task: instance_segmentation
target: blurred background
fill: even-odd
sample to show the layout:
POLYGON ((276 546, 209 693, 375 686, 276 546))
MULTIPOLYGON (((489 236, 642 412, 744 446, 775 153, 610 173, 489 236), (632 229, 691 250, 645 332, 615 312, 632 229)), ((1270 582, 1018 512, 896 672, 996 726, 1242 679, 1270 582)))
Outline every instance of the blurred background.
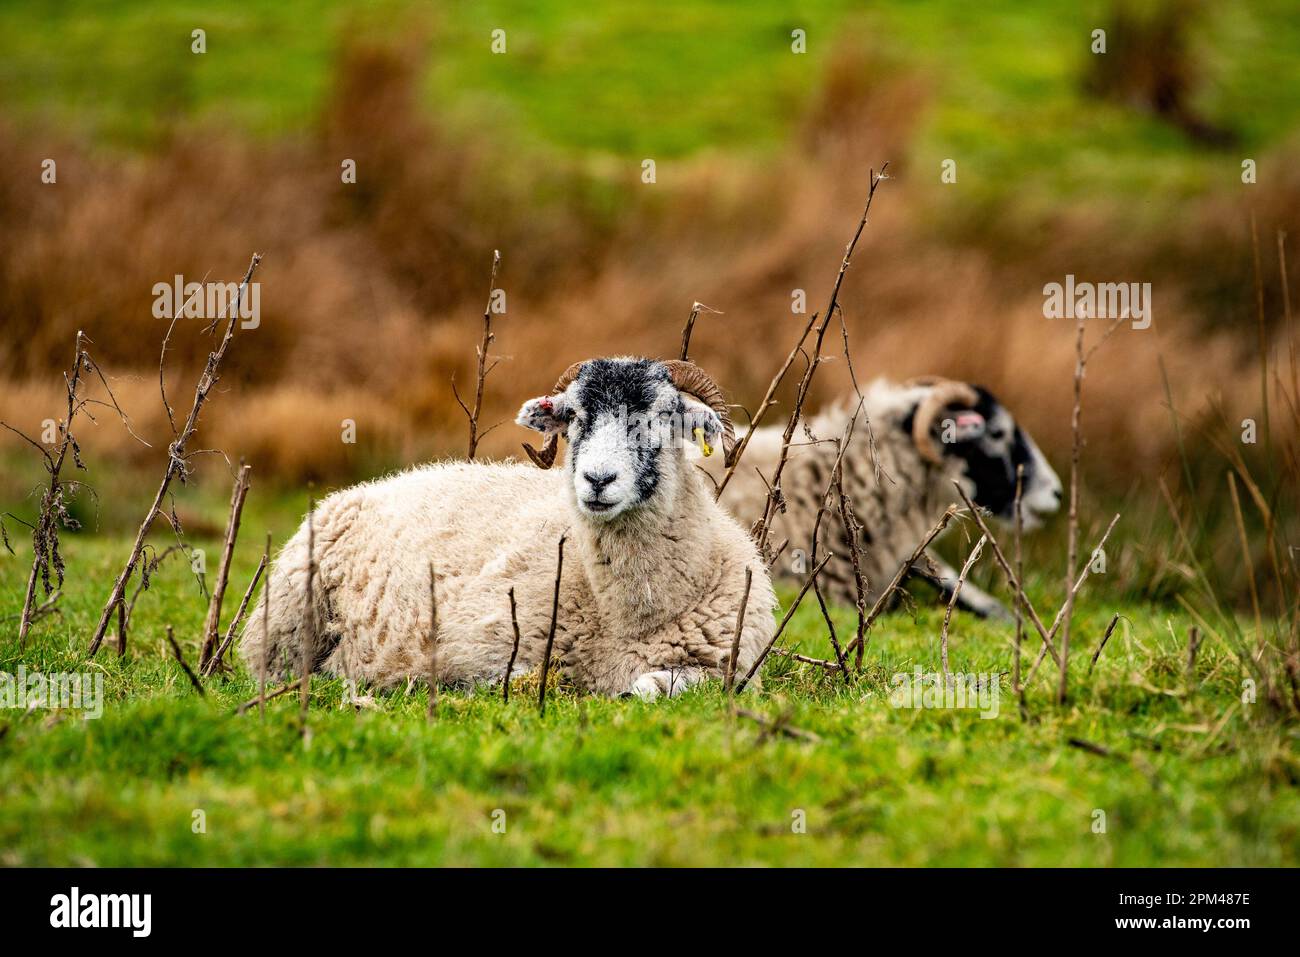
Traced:
MULTIPOLYGON (((155 282, 239 279, 254 249, 262 254, 260 327, 238 333, 200 427, 198 445, 248 459, 261 486, 333 485, 432 456, 463 454, 467 429, 449 382, 470 386, 494 248, 508 311, 495 322, 501 365, 487 382, 483 426, 505 418, 573 361, 599 354, 674 355, 693 301, 715 308, 697 323, 692 352, 738 403, 753 408, 807 319, 790 312, 794 288, 821 309, 866 196, 871 168, 890 167, 841 298, 859 377, 941 374, 986 384, 1030 430, 1064 476, 1068 470, 1074 325, 1043 317, 1043 286, 1073 273, 1080 281, 1152 283, 1155 321, 1148 330, 1119 329, 1088 366, 1084 421, 1087 524, 1105 525, 1111 505, 1125 508, 1131 586, 1152 597, 1179 586, 1167 498, 1193 505, 1221 535, 1224 564, 1239 566, 1224 499, 1225 448, 1262 456, 1260 494, 1280 515, 1277 478, 1295 467, 1293 352, 1284 282, 1300 275, 1300 18, 1290 0, 1221 4, 1159 0, 980 4, 940 0, 888 4, 694 1, 595 6, 519 0, 470 4, 312 0, 218 4, 5 0, 0 18, 0 419, 37 436, 43 419, 61 416, 62 376, 80 328, 147 449, 109 415, 77 432, 99 498, 92 527, 115 532, 138 521, 162 471, 169 431, 158 391, 159 347, 168 322, 153 316, 155 282), (1260 422, 1259 446, 1240 446, 1242 418, 1260 422), (42 183, 42 160, 57 161, 57 182, 42 183), (356 421, 356 444, 341 441, 343 419, 356 421), (194 29, 205 30, 206 53, 192 52, 194 29), (1106 31, 1106 53, 1092 53, 1095 30, 1106 31), (340 164, 351 159, 357 181, 344 183, 340 164), (505 52, 493 53, 493 30, 504 30, 505 52)), ((167 394, 182 415, 213 339, 193 320, 179 322, 166 357, 167 394)), ((0 506, 26 517, 35 508, 40 459, 11 434, 0 448, 0 506)), ((847 369, 833 361, 817 376, 817 405, 848 392, 847 369)), ((508 422, 484 440, 487 457, 517 454, 526 433, 508 422)), ((213 456, 196 477, 225 495, 230 471, 213 456)))

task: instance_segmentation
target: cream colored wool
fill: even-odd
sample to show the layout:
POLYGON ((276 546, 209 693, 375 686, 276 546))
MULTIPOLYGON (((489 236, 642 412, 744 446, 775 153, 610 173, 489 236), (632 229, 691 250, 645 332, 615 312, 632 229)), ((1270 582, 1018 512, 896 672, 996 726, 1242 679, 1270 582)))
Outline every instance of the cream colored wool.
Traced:
MULTIPOLYGON (((947 459, 941 467, 923 460, 902 423, 927 391, 924 387, 908 388, 877 380, 864 393, 864 407, 877 440, 876 456, 882 475, 878 482, 861 414, 843 466, 843 486, 866 533, 861 552, 862 569, 869 585, 868 608, 952 503, 961 503, 952 482, 960 479, 969 495, 973 490, 960 461, 947 459)), ((791 446, 781 480, 787 511, 777 512, 770 538, 774 547, 788 539, 788 545, 774 570, 798 579, 810 572, 811 533, 837 454, 835 443, 809 444, 800 427, 791 446)), ((757 430, 720 502, 747 527, 762 516, 769 491, 756 468, 770 481, 778 459, 783 428, 768 427, 757 430)), ((856 601, 856 588, 846 531, 838 513, 838 502, 833 496, 822 524, 819 555, 828 550, 835 553, 820 576, 830 598, 847 605, 856 601)), ((842 437, 853 410, 839 405, 808 421, 812 434, 823 441, 842 437)), ((705 462, 718 479, 723 470, 705 462)), ((968 585, 967 597, 977 597, 976 589, 968 585)), ((950 570, 939 564, 940 579, 950 570)))
POLYGON ((308 541, 306 522, 281 550, 271 573, 271 594, 260 599, 243 632, 241 654, 254 675, 266 660, 270 669, 297 673, 310 614, 316 619, 316 668, 383 687, 428 676, 431 658, 430 564, 436 569, 438 618, 437 677, 440 683, 465 685, 502 679, 513 644, 508 589, 515 588, 521 638, 514 675, 540 666, 550 623, 558 539, 567 534, 553 658, 576 686, 604 695, 673 693, 705 676, 723 675, 748 567, 754 572, 737 660, 742 676, 774 633, 775 597, 766 571, 745 531, 713 502, 711 492, 679 449, 665 455, 664 496, 604 524, 579 516, 565 468, 543 471, 530 464, 433 464, 337 492, 320 502, 314 514, 314 609, 307 609, 308 541))

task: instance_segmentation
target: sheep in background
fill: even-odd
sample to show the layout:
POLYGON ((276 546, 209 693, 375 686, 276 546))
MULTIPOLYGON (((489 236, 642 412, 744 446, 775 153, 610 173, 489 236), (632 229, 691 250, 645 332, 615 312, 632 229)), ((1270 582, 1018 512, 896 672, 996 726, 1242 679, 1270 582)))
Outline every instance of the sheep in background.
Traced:
POLYGON ((310 619, 314 619, 314 668, 383 686, 429 675, 431 656, 430 566, 436 570, 437 626, 436 678, 440 683, 469 684, 502 679, 514 645, 507 589, 515 587, 521 636, 514 674, 540 665, 550 624, 558 539, 567 535, 554 653, 569 678, 581 688, 606 695, 671 696, 708 676, 726 673, 747 567, 754 573, 739 644, 737 671, 743 676, 773 635, 775 599, 767 573, 747 533, 714 502, 711 486, 687 460, 684 448, 693 433, 706 445, 733 446, 734 434, 720 389, 697 367, 687 362, 618 358, 592 360, 569 367, 550 394, 524 403, 516 421, 551 437, 566 436, 570 444, 563 469, 541 470, 526 464, 433 464, 337 492, 318 503, 313 520, 315 570, 308 603, 309 542, 306 521, 280 552, 271 577, 270 611, 264 593, 243 632, 241 653, 255 675, 266 662, 290 672, 298 670, 310 619))
MULTIPOLYGON (((863 407, 876 437, 876 455, 882 474, 879 482, 861 418, 843 462, 843 487, 863 528, 861 542, 863 570, 870 589, 868 601, 873 602, 952 503, 961 504, 952 483, 959 479, 974 502, 1005 522, 1013 519, 1017 466, 1023 466, 1022 527, 1031 531, 1060 506, 1061 481, 1031 438, 988 390, 962 382, 933 378, 913 380, 900 386, 880 379, 865 390, 863 407)), ((809 549, 816 516, 837 455, 835 442, 808 444, 802 438, 792 445, 781 480, 787 511, 775 513, 771 541, 789 540, 789 549, 809 549)), ((782 429, 770 426, 756 431, 720 502, 745 523, 761 518, 769 490, 755 468, 770 478, 779 456, 782 429)), ((851 605, 857 597, 846 528, 834 507, 823 519, 822 542, 837 554, 820 574, 831 596, 851 605)), ((806 423, 817 440, 841 437, 855 407, 841 405, 812 418, 806 423)), ((959 605, 981 616, 1007 616, 1001 603, 967 582, 959 594, 959 605)), ((934 557, 934 572, 924 567, 913 568, 949 598, 958 572, 934 557)), ((778 561, 779 571, 791 575, 803 570, 787 554, 778 561)), ((723 468, 706 462, 709 472, 720 480, 723 468)))

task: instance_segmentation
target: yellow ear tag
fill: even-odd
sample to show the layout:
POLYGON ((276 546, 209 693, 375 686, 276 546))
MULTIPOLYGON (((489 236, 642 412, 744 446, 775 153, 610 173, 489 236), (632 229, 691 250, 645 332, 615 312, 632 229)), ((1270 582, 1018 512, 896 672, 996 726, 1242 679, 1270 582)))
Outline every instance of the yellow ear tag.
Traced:
POLYGON ((705 430, 701 427, 694 428, 694 434, 698 439, 702 453, 706 457, 712 456, 713 448, 708 444, 705 438, 705 430))

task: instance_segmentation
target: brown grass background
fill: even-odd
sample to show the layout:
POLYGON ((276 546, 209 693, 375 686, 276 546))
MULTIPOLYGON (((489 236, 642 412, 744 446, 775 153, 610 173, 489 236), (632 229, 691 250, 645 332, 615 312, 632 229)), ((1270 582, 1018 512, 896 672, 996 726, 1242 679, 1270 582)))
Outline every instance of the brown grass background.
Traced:
MULTIPOLYGON (((1089 486, 1116 495, 1177 469, 1176 442, 1159 370, 1163 358, 1176 408, 1185 416, 1193 459, 1208 450, 1195 431, 1219 402, 1231 420, 1260 415, 1259 350, 1250 214, 1234 175, 1169 218, 1141 227, 1106 203, 1068 205, 1048 220, 997 208, 972 210, 930 187, 935 173, 909 164, 915 119, 927 108, 925 85, 847 48, 831 60, 819 95, 786 149, 759 162, 709 156, 659 164, 657 184, 643 186, 634 167, 612 186, 566 162, 510 164, 508 143, 450 139, 416 102, 417 48, 353 42, 342 52, 334 87, 310 137, 251 143, 213 127, 180 129, 160 150, 125 156, 0 126, 0 169, 35 168, 52 152, 61 157, 57 190, 28 177, 0 177, 0 418, 35 435, 42 418, 58 416, 61 379, 81 328, 150 450, 135 443, 111 420, 81 430, 88 456, 136 466, 160 463, 168 432, 157 390, 158 349, 166 323, 152 316, 152 284, 172 278, 237 280, 254 249, 263 254, 261 327, 238 335, 198 439, 284 483, 337 482, 378 468, 463 451, 466 430, 449 382, 470 383, 492 249, 501 249, 508 313, 496 323, 502 365, 488 382, 484 424, 504 419, 573 360, 604 354, 672 355, 695 299, 722 312, 699 320, 692 352, 740 404, 754 405, 803 321, 790 313, 791 289, 806 289, 810 310, 822 307, 866 193, 869 169, 889 161, 889 173, 841 298, 860 378, 936 373, 984 383, 1002 397, 1065 472, 1073 360, 1071 323, 1042 317, 1042 285, 1073 273, 1081 280, 1153 282, 1156 321, 1150 330, 1119 330, 1088 368, 1086 420, 1089 486), (358 163, 358 184, 340 183, 338 156, 358 163), (342 419, 358 422, 358 446, 339 441, 342 419)), ((1251 190, 1261 250, 1265 345, 1284 368, 1288 350, 1275 237, 1280 228, 1300 237, 1300 150, 1289 147, 1263 160, 1276 173, 1251 190)), ((197 369, 214 343, 194 320, 180 323, 168 355, 168 393, 177 409, 187 409, 197 369)), ((849 389, 845 366, 836 361, 820 373, 813 400, 823 403, 849 389)), ((487 437, 484 455, 513 455, 526 434, 508 423, 487 437)), ((1273 415, 1275 439, 1293 443, 1292 415, 1273 415)), ((9 477, 7 491, 26 488, 27 478, 9 477)))

